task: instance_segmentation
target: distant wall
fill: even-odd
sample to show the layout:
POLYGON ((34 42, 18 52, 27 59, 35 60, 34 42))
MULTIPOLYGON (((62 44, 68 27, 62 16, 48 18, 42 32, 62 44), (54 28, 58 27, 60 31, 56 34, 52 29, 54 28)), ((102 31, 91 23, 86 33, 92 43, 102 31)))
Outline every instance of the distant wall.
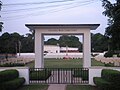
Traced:
MULTIPOLYGON (((48 53, 44 55, 44 58, 62 58, 66 57, 66 53, 48 53)), ((17 57, 26 58, 35 58, 35 53, 21 53, 19 57, 19 54, 17 54, 17 57)), ((67 53, 68 57, 73 58, 82 58, 83 57, 83 53, 68 53, 68 55, 67 53)))

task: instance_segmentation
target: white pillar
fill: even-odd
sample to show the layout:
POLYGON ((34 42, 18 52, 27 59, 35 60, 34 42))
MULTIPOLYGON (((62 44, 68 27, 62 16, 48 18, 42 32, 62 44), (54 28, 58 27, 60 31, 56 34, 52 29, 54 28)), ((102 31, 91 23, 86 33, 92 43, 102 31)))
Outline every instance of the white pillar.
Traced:
POLYGON ((90 67, 91 67, 91 37, 90 30, 86 30, 86 31, 83 36, 83 67, 87 68, 90 67))
POLYGON ((35 30, 35 68, 44 68, 44 63, 43 59, 44 61, 43 56, 43 48, 44 42, 43 44, 44 39, 43 41, 43 36, 39 30, 35 30))

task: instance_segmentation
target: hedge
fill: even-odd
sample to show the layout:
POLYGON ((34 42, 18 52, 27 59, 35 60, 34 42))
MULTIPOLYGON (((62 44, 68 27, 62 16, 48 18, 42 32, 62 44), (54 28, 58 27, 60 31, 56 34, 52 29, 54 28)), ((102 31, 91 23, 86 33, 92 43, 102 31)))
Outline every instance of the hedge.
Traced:
POLYGON ((93 80, 96 85, 101 89, 104 90, 108 89, 109 90, 111 87, 110 88, 111 84, 111 83, 105 80, 100 77, 94 77, 93 80))
POLYGON ((108 69, 103 69, 102 72, 101 77, 102 75, 102 78, 110 82, 118 83, 119 82, 120 84, 120 72, 116 70, 108 69))
POLYGON ((0 72, 0 83, 12 80, 19 77, 19 72, 17 70, 13 69, 9 70, 5 70, 0 72))
POLYGON ((30 74, 30 80, 47 80, 51 75, 51 71, 48 71, 43 70, 39 71, 32 71, 30 74))
POLYGON ((25 79, 23 78, 16 78, 16 79, 6 82, 2 83, 0 88, 2 88, 0 90, 14 90, 18 88, 23 85, 23 84, 25 81, 25 79))
POLYGON ((101 75, 101 77, 94 77, 94 79, 93 79, 95 84, 99 87, 103 89, 104 90, 120 90, 120 72, 116 70, 108 69, 103 69, 101 75))

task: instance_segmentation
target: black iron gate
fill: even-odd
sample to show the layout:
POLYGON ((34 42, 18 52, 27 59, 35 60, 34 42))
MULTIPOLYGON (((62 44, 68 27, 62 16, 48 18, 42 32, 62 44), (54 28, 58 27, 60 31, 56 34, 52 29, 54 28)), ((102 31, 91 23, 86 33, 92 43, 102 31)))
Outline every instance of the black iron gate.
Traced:
POLYGON ((52 84, 88 84, 89 71, 88 68, 31 68, 29 72, 30 72, 30 83, 37 83, 52 84))

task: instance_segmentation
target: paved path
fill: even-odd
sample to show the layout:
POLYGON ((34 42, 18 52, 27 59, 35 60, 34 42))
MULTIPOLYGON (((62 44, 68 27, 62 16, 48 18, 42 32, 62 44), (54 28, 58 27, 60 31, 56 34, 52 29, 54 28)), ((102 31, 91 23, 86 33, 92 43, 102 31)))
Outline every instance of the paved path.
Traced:
POLYGON ((48 90, 65 90, 66 88, 66 84, 50 84, 48 88, 48 90))

